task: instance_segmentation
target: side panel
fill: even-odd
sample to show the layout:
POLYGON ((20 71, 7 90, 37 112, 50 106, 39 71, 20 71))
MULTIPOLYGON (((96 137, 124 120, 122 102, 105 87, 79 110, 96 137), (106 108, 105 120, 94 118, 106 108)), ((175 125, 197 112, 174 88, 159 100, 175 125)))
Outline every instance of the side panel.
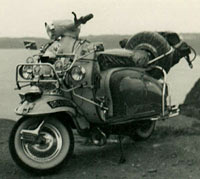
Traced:
POLYGON ((161 112, 162 108, 162 84, 161 84, 157 81, 149 76, 145 75, 144 77, 144 81, 147 89, 147 97, 145 101, 145 102, 149 107, 154 108, 155 111, 160 112, 161 112))
POLYGON ((107 99, 109 111, 108 112, 105 120, 110 121, 108 120, 114 121, 120 118, 123 120, 123 118, 132 117, 130 118, 145 117, 160 114, 162 108, 161 103, 162 105, 162 85, 154 79, 150 77, 145 73, 144 69, 136 68, 125 67, 121 68, 118 68, 106 70, 101 73, 101 88, 97 92, 97 97, 101 97, 103 96, 107 99))
POLYGON ((20 106, 16 108, 15 112, 19 115, 40 115, 53 113, 60 112, 67 112, 72 115, 72 116, 76 114, 74 109, 70 101, 65 98, 59 96, 55 96, 43 95, 41 98, 33 102, 24 101, 20 106))
POLYGON ((130 116, 148 111, 145 101, 147 94, 147 89, 145 88, 145 84, 143 80, 143 74, 144 73, 133 70, 127 69, 126 70, 122 70, 114 72, 111 77, 110 80, 110 87, 113 104, 113 116, 130 116))

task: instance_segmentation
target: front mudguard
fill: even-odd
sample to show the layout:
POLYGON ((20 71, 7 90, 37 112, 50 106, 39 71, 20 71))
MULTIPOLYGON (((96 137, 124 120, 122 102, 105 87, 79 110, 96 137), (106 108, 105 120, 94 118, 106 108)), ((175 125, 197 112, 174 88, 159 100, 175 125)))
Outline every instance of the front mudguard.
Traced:
POLYGON ((60 96, 54 96, 44 95, 40 98, 33 102, 24 101, 24 102, 20 104, 20 106, 15 109, 15 113, 18 115, 26 116, 41 115, 56 113, 61 112, 65 112, 71 115, 71 116, 75 116, 76 113, 74 108, 71 102, 65 98, 64 98, 60 96))

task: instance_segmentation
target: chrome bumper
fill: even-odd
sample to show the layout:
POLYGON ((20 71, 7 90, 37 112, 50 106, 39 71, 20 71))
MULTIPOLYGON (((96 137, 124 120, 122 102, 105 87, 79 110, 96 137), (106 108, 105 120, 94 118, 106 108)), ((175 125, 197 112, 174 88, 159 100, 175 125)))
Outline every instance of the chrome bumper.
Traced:
POLYGON ((151 118, 152 121, 163 120, 175 117, 179 115, 180 110, 178 106, 172 106, 169 110, 164 113, 165 114, 157 117, 155 117, 151 118))

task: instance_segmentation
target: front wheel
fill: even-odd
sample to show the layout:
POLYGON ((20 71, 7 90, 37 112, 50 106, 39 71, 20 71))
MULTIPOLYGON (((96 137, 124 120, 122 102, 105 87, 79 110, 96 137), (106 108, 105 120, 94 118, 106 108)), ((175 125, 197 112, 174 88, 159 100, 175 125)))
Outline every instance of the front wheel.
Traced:
POLYGON ((70 126, 66 126, 60 121, 52 116, 48 116, 41 119, 31 117, 29 118, 23 118, 15 124, 10 136, 9 143, 9 147, 12 157, 17 164, 23 169, 29 172, 33 172, 38 174, 42 174, 47 173, 54 171, 59 168, 62 163, 72 155, 74 146, 74 140, 72 131, 70 126), (22 130, 33 130, 37 128, 42 122, 43 120, 44 122, 39 132, 39 135, 35 136, 34 135, 28 136, 29 140, 25 140, 22 136, 22 130))
POLYGON ((156 121, 146 120, 147 121, 142 121, 138 123, 133 135, 131 135, 132 139, 138 141, 140 141, 148 139, 152 134, 155 128, 156 121))

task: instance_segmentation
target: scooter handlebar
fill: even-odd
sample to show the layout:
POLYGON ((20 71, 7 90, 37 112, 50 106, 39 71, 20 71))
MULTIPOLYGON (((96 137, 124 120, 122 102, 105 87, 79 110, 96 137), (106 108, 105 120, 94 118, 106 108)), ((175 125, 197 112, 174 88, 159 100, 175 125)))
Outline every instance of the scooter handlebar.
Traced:
POLYGON ((93 18, 93 14, 89 14, 85 16, 83 16, 78 19, 77 18, 76 14, 73 12, 72 13, 74 16, 74 22, 76 26, 78 26, 82 24, 84 24, 88 21, 93 18))
POLYGON ((77 21, 78 24, 84 24, 88 21, 93 18, 93 14, 88 14, 88 15, 80 17, 77 21))
POLYGON ((80 18, 81 23, 84 24, 88 21, 93 18, 93 14, 89 14, 80 18))

